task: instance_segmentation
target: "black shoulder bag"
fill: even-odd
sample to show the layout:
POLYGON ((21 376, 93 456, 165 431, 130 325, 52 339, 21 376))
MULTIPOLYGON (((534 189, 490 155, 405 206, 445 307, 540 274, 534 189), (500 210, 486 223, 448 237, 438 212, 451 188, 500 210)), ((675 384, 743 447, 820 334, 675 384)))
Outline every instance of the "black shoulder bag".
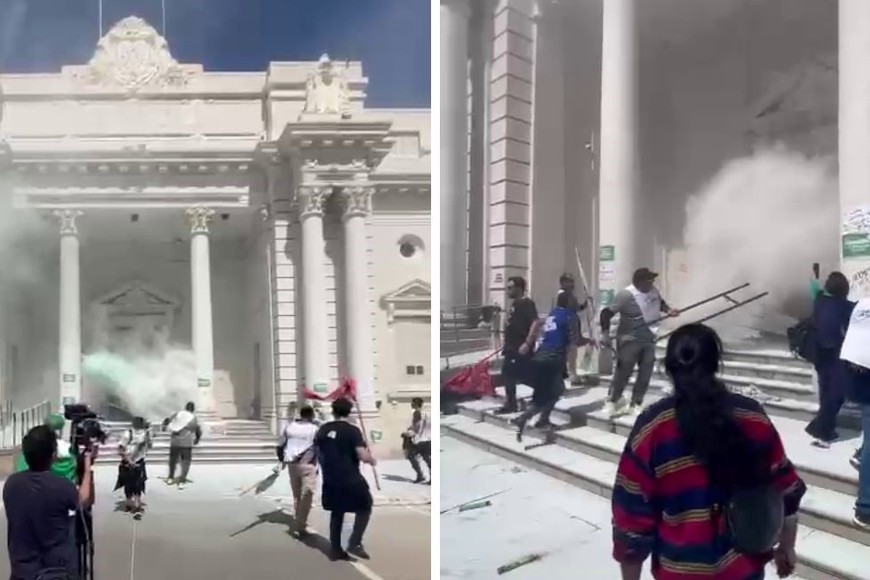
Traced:
POLYGON ((785 519, 783 494, 769 482, 753 486, 738 486, 726 491, 725 505, 719 506, 719 511, 725 519, 727 533, 734 549, 741 553, 751 555, 761 555, 772 551, 779 542, 785 519))

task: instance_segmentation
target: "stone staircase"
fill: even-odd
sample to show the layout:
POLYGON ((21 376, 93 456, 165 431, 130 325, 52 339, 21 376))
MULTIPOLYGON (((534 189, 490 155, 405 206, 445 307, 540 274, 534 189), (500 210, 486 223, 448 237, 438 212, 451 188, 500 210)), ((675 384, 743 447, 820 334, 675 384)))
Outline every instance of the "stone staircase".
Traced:
MULTIPOLYGON (((831 579, 862 580, 870 578, 865 562, 870 562, 870 533, 853 526, 851 522, 859 474, 848 462, 858 444, 857 413, 848 407, 841 415, 841 434, 844 440, 825 450, 813 447, 803 429, 817 409, 812 371, 808 364, 795 359, 782 348, 730 349, 726 355, 722 377, 732 388, 757 399, 764 405, 779 431, 789 455, 809 487, 801 509, 801 526, 797 548, 799 562, 798 575, 809 580, 831 579)), ((516 442, 514 429, 507 423, 512 416, 498 416, 493 412, 503 401, 494 399, 457 403, 457 414, 442 417, 442 433, 605 497, 610 497, 618 460, 634 420, 624 416, 613 421, 602 412, 609 377, 604 377, 601 387, 570 387, 553 412, 553 422, 559 426, 552 443, 526 450, 526 444, 541 442, 541 434, 530 429, 522 444, 516 442)), ((667 394, 668 382, 658 367, 646 399, 650 402, 667 394)), ((524 398, 531 396, 531 389, 521 384, 518 394, 524 398)))
MULTIPOLYGON (((231 419, 225 421, 227 434, 220 436, 204 436, 194 451, 194 462, 213 464, 271 464, 277 461, 275 450, 276 439, 265 423, 251 420, 231 419)), ((119 460, 116 451, 120 435, 129 427, 129 423, 105 422, 104 427, 108 430, 109 438, 103 448, 104 450, 97 459, 97 464, 115 463, 119 460)), ((151 427, 154 445, 148 455, 149 462, 160 464, 168 462, 169 450, 169 434, 161 431, 158 424, 151 427)))

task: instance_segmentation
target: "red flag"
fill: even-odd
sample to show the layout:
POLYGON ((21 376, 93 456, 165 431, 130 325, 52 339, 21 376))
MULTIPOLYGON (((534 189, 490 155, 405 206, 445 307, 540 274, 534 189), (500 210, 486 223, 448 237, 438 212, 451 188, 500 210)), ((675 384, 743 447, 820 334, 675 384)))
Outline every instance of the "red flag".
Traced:
POLYGON ((480 397, 495 396, 495 390, 494 383, 489 371, 489 357, 488 357, 471 366, 463 369, 444 383, 443 390, 462 395, 471 395, 480 397))
POLYGON ((306 387, 302 389, 304 398, 319 401, 334 401, 341 398, 346 398, 356 403, 356 384, 353 378, 343 377, 338 387, 329 393, 324 395, 312 391, 306 387))

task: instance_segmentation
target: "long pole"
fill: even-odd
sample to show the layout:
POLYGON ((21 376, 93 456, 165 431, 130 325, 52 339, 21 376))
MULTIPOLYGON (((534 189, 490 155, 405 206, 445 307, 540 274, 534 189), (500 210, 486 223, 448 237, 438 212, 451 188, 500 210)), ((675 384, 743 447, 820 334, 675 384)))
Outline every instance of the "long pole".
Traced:
POLYGON ((166 4, 165 0, 161 0, 162 20, 162 35, 165 40, 166 34, 166 4))
MULTIPOLYGON (((357 414, 366 447, 369 448, 369 443, 368 438, 367 431, 365 427, 363 416, 361 412, 361 408, 359 402, 355 401, 356 411, 357 409, 357 414)), ((381 489, 378 473, 375 465, 371 465, 376 487, 379 492, 381 489)))
POLYGON ((103 35, 103 0, 98 0, 98 16, 99 22, 98 26, 99 30, 99 39, 102 39, 103 35))
MULTIPOLYGON (((721 292, 703 300, 696 302, 685 307, 679 310, 681 313, 703 305, 723 297, 727 298, 727 295, 750 286, 750 283, 745 283, 743 284, 728 290, 721 292)), ((668 318, 668 316, 664 316, 647 323, 649 325, 654 325, 668 318)))
MULTIPOLYGON (((767 291, 740 302, 738 302, 726 308, 715 313, 702 318, 699 320, 693 322, 697 324, 705 322, 758 300, 770 294, 767 291)), ((656 341, 661 341, 670 336, 675 331, 671 331, 657 338, 656 341)))

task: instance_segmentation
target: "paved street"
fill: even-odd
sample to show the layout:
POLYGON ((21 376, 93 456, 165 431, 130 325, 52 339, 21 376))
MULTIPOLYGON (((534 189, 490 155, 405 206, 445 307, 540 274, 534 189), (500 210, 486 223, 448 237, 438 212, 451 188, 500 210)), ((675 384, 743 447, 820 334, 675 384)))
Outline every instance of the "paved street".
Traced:
MULTIPOLYGON (((264 494, 239 497, 240 492, 269 474, 270 466, 194 466, 191 473, 193 484, 183 491, 167 487, 158 477, 164 475, 162 466, 153 466, 150 475, 146 514, 139 523, 115 508, 122 495, 111 493, 116 470, 109 466, 97 469, 98 502, 95 509, 96 543, 96 578, 104 580, 162 580, 166 578, 237 579, 263 580, 293 576, 329 578, 333 580, 422 580, 430 578, 430 524, 427 486, 415 486, 403 481, 406 469, 401 462, 384 462, 380 469, 384 489, 376 498, 376 507, 365 542, 373 560, 353 563, 330 562, 324 553, 329 544, 320 536, 304 544, 287 533, 293 522, 291 508, 284 510, 290 492, 285 474, 264 494)), ((328 515, 318 510, 312 516, 312 528, 326 536, 328 515)), ((0 577, 9 577, 8 561, 4 549, 0 558, 0 577)), ((4 523, 1 540, 5 547, 6 527, 4 523)), ((352 517, 344 530, 348 535, 352 517)))

